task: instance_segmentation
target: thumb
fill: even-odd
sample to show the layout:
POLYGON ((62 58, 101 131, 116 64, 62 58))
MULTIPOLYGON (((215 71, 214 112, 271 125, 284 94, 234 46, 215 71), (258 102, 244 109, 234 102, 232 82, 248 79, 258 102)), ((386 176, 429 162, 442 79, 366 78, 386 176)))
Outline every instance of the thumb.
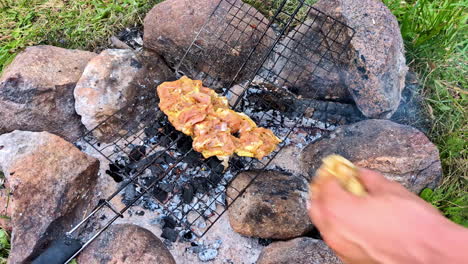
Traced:
POLYGON ((367 190, 371 195, 392 194, 396 194, 400 196, 408 197, 415 196, 411 192, 407 191, 401 184, 392 181, 385 178, 381 173, 367 169, 361 168, 359 170, 359 178, 367 190))

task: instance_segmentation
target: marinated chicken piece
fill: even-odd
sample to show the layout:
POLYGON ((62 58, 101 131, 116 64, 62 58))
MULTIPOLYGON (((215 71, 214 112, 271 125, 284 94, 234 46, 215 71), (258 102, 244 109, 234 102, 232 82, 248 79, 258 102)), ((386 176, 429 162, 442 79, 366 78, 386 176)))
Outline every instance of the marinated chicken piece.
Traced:
POLYGON ((230 133, 226 132, 218 132, 216 133, 208 134, 194 138, 193 145, 194 150, 200 152, 206 158, 213 156, 229 156, 236 151, 236 141, 235 137, 232 137, 230 133))
POLYGON ((260 159, 270 154, 281 141, 275 136, 271 130, 257 127, 254 121, 244 114, 235 112, 229 108, 227 99, 208 88, 202 86, 202 82, 197 80, 192 80, 184 76, 177 81, 171 82, 166 82, 157 87, 157 91, 160 101, 159 106, 162 111, 167 115, 170 122, 176 129, 193 138, 193 148, 207 158, 215 156, 222 161, 226 168, 230 156, 235 153, 240 156, 254 157, 260 159))
POLYGON ((242 133, 250 131, 254 128, 257 127, 254 121, 252 120, 246 115, 242 113, 238 113, 230 109, 217 109, 216 114, 222 121, 226 122, 231 130, 232 133, 242 133))
POLYGON ((160 101, 159 106, 163 112, 167 115, 170 122, 176 129, 187 135, 192 136, 193 130, 193 126, 197 123, 204 120, 208 114, 219 108, 228 108, 228 103, 226 98, 220 96, 210 89, 202 86, 201 81, 193 81, 183 76, 180 80, 173 82, 166 82, 158 86, 157 90, 160 101))
POLYGON ((240 156, 254 157, 258 159, 262 159, 263 157, 268 155, 272 152, 281 141, 275 136, 271 130, 263 128, 256 127, 249 131, 241 134, 239 144, 236 150, 236 154, 240 156))

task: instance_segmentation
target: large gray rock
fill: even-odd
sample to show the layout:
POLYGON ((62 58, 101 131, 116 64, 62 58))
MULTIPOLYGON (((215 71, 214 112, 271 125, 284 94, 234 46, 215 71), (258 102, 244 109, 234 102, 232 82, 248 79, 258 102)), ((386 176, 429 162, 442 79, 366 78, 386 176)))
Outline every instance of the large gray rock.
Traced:
POLYGON ((275 49, 275 54, 268 65, 277 76, 274 80, 281 86, 285 86, 295 93, 304 97, 344 102, 355 101, 358 107, 366 117, 379 118, 390 118, 399 106, 407 69, 405 62, 403 42, 396 19, 380 0, 321 0, 313 6, 325 13, 318 12, 312 9, 305 21, 290 32, 285 39, 281 41, 275 49), (355 30, 354 37, 351 29, 327 16, 331 16, 351 27, 355 30))
POLYGON ((127 224, 120 224, 112 226, 104 233, 89 245, 79 256, 77 260, 78 263, 94 264, 109 263, 117 264, 134 263, 175 264, 175 260, 169 251, 159 239, 152 233, 146 229, 135 225, 127 224))
MULTIPOLYGON (((144 47, 153 50, 162 55, 171 67, 177 66, 202 27, 206 21, 210 19, 206 26, 205 30, 201 32, 194 48, 189 54, 181 70, 190 77, 196 77, 201 70, 214 78, 206 81, 206 86, 215 87, 220 83, 214 79, 220 78, 221 83, 228 83, 236 74, 254 46, 259 42, 263 32, 268 31, 260 45, 249 61, 248 66, 254 70, 275 39, 275 34, 271 29, 267 29, 268 21, 263 15, 253 8, 240 0, 222 1, 214 15, 209 17, 221 1, 218 0, 168 0, 156 5, 147 15, 144 22, 144 47)), ((241 72, 237 80, 240 81, 246 78, 245 73, 241 72)))
POLYGON ((289 241, 281 242, 275 242, 264 248, 256 263, 259 264, 312 264, 342 264, 341 260, 333 252, 323 241, 305 237, 301 237, 289 241))
MULTIPOLYGON (((297 237, 312 230, 313 226, 308 217, 306 207, 306 203, 308 199, 308 185, 306 180, 300 176, 287 175, 271 171, 261 172, 254 182, 246 190, 229 208, 228 212, 231 227, 237 232, 246 236, 265 238, 282 239, 287 239, 297 237)), ((228 196, 233 198, 238 196, 240 190, 245 188, 256 174, 256 171, 241 172, 230 185, 227 191, 228 196)))
POLYGON ((28 48, 17 56, 13 62, 6 68, 0 80, 0 134, 10 132, 14 130, 47 131, 61 136, 71 141, 80 137, 84 130, 79 118, 75 111, 74 106, 73 90, 85 67, 89 60, 97 54, 78 50, 71 50, 50 46, 35 46, 28 48))
POLYGON ((433 188, 439 183, 442 175, 441 164, 437 147, 420 131, 409 126, 397 124, 387 120, 366 120, 347 126, 343 126, 339 128, 327 138, 321 140, 306 147, 302 153, 303 169, 308 171, 311 178, 321 163, 322 158, 331 154, 340 154, 358 166, 380 172, 389 179, 400 183, 413 192, 418 193, 426 187, 433 188))
POLYGON ((131 119, 131 111, 134 108, 124 108, 129 104, 134 101, 139 97, 149 97, 153 98, 155 94, 154 88, 163 81, 167 80, 171 75, 170 70, 158 56, 145 53, 139 56, 131 50, 117 49, 104 50, 103 52, 91 60, 84 70, 83 74, 76 85, 74 92, 76 112, 81 116, 81 121, 89 131, 100 125, 99 128, 93 131, 94 136, 103 141, 107 141, 120 130, 123 124, 131 119), (108 118, 123 108, 119 114, 118 118, 108 118), (99 124, 106 121, 104 125, 99 124))
MULTIPOLYGON (((404 87, 406 73, 408 69, 404 55, 404 45, 397 20, 388 8, 379 0, 321 0, 313 6, 343 22, 355 30, 355 34, 350 43, 349 52, 349 62, 343 73, 344 81, 359 108, 367 117, 378 118, 390 118, 397 109, 401 98, 401 93, 404 87)), ((345 34, 351 34, 348 29, 345 34)))
POLYGON ((352 102, 352 98, 344 82, 343 75, 343 71, 348 62, 346 56, 341 56, 345 51, 345 46, 340 43, 348 43, 351 38, 340 24, 333 24, 333 21, 321 13, 311 11, 308 19, 294 29, 276 46, 273 54, 270 58, 266 67, 276 74, 271 81, 282 87, 285 87, 294 93, 303 97, 322 100, 331 100, 341 102, 352 102), (341 32, 342 38, 332 41, 336 34, 333 34, 329 37, 324 37, 323 31, 341 32), (336 52, 330 52, 329 47, 333 50, 336 52))
POLYGON ((11 133, 0 135, 0 169, 6 177, 6 189, 1 190, 0 204, 8 206, 5 211, 11 219, 8 224, 12 231, 11 252, 9 258, 9 263, 22 263, 32 257, 59 234, 63 234, 73 225, 77 223, 91 204, 91 193, 96 182, 99 165, 97 160, 79 151, 74 145, 55 135, 45 132, 35 132, 15 131, 11 133))

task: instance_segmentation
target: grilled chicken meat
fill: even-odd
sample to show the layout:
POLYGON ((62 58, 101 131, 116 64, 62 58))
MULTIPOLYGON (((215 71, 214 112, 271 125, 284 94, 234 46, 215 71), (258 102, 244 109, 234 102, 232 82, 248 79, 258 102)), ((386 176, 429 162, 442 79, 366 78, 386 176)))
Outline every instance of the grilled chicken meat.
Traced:
POLYGON ((157 91, 160 101, 159 106, 162 111, 167 115, 170 122, 176 129, 193 138, 193 149, 201 153, 206 158, 215 156, 224 162, 225 166, 230 157, 235 153, 240 156, 254 157, 260 159, 270 154, 281 141, 275 136, 271 130, 258 127, 253 120, 243 113, 237 113, 229 108, 227 99, 208 88, 203 86, 201 81, 197 80, 192 80, 185 76, 176 81, 170 82, 166 82, 158 86, 157 91))

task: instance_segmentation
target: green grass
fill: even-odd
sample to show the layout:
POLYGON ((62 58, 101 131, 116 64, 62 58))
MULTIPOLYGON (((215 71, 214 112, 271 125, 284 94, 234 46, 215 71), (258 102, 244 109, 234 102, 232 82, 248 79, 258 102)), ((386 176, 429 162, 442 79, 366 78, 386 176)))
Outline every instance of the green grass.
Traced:
MULTIPOLYGON (((283 11, 278 14, 277 20, 272 21, 282 27, 284 27, 291 18, 293 13, 297 12, 295 19, 291 21, 291 28, 301 23, 306 16, 309 9, 307 5, 299 6, 299 1, 295 0, 288 0, 283 4, 283 0, 241 0, 246 3, 247 3, 256 8, 260 12, 268 18, 272 18, 275 14, 277 10, 281 9, 283 11)), ((319 0, 304 0, 305 4, 312 5, 319 0)))
POLYGON ((10 251, 10 237, 8 233, 5 230, 1 229, 0 230, 0 264, 5 264, 7 263, 7 259, 10 251))
POLYGON ((453 221, 468 227, 468 133, 467 113, 468 105, 467 77, 468 71, 468 33, 467 18, 468 0, 422 0, 416 1, 384 0, 385 4, 391 9, 399 21, 407 52, 406 56, 410 68, 419 73, 423 87, 423 91, 433 122, 432 128, 429 134, 431 140, 439 147, 444 173, 444 179, 441 185, 433 191, 426 190, 420 195, 426 200, 438 208, 449 218, 453 221))
POLYGON ((42 44, 46 44, 69 48, 76 48, 92 50, 106 42, 109 37, 119 29, 127 26, 141 23, 145 13, 155 4, 163 0, 40 0, 0 0, 0 73, 8 63, 12 61, 16 54, 28 46, 42 44))

